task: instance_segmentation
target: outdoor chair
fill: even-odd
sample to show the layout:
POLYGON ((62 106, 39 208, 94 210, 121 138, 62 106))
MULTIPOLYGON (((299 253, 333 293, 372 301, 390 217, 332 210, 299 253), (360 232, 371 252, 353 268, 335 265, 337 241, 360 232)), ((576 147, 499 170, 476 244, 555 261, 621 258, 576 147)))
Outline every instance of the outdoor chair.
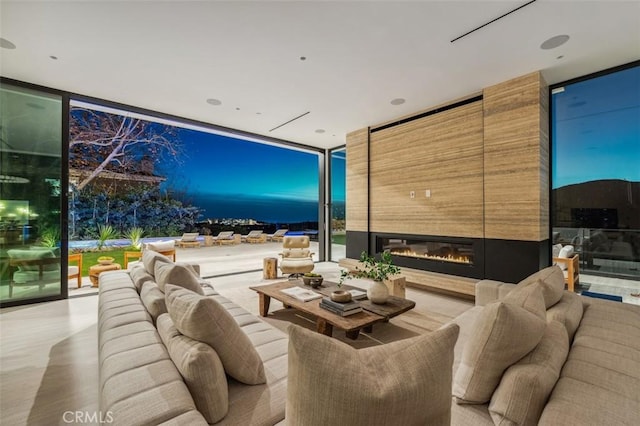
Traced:
POLYGON ((309 250, 310 240, 308 236, 285 236, 283 239, 283 251, 279 254, 282 258, 280 264, 280 268, 283 274, 290 274, 288 279, 293 279, 298 277, 313 270, 315 265, 312 257, 314 253, 309 250))
POLYGON ((252 243, 261 243, 266 242, 267 235, 262 232, 264 231, 260 230, 252 230, 246 235, 242 236, 242 240, 243 242, 252 243))
POLYGON ((213 237, 213 244, 223 245, 224 244, 235 244, 239 243, 238 238, 239 234, 237 238, 233 231, 221 231, 217 236, 213 237))
POLYGON ((558 244, 553 247, 553 262, 562 269, 567 287, 569 291, 573 292, 576 285, 579 284, 579 255, 574 252, 574 247, 571 245, 562 246, 561 244, 558 244))
POLYGON ((280 242, 282 242, 285 235, 288 231, 288 229, 278 229, 275 233, 267 235, 267 241, 280 242))
POLYGON ((82 253, 77 253, 68 255, 68 271, 67 275, 69 280, 75 278, 77 279, 77 287, 81 289, 82 283, 82 253), (75 265, 70 264, 73 262, 75 265))
POLYGON ((197 239, 198 235, 200 234, 196 232, 194 233, 184 233, 180 240, 176 240, 176 244, 177 246, 182 248, 195 247, 200 247, 200 243, 197 239))

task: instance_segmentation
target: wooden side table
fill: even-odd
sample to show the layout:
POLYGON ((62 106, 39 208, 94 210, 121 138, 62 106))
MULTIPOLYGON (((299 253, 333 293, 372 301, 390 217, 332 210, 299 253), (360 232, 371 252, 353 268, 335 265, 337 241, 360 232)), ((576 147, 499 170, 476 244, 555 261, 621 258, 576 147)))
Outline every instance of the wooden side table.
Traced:
POLYGON ((98 287, 99 279, 99 275, 103 272, 108 271, 119 270, 121 269, 121 265, 117 263, 105 264, 107 265, 100 264, 94 265, 89 268, 89 276, 93 287, 98 287))

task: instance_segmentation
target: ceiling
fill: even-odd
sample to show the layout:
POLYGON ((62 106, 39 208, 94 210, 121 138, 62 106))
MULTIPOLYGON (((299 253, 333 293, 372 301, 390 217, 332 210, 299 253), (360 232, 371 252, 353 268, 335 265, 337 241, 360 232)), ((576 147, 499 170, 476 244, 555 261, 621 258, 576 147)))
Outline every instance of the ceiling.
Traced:
POLYGON ((168 1, 162 2, 46 1, 0 1, 0 37, 14 44, 16 49, 0 48, 0 73, 6 77, 115 102, 321 148, 330 148, 343 145, 346 133, 479 92, 483 88, 540 69, 548 82, 552 84, 640 59, 640 1, 564 1, 538 0, 452 43, 451 40, 522 5, 529 1, 384 1, 209 2, 168 1), (570 40, 558 48, 543 51, 540 45, 555 35, 570 35, 570 40), (400 98, 407 100, 397 106, 390 101, 400 98), (207 103, 207 99, 220 101, 219 106, 207 103))

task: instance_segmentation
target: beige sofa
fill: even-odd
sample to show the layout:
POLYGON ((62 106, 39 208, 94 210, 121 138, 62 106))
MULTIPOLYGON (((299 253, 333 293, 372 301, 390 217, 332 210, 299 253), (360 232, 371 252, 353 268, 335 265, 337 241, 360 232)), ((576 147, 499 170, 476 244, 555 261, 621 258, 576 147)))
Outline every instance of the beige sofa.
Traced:
POLYGON ((565 290, 562 271, 556 265, 536 273, 517 285, 484 280, 478 283, 476 289, 476 306, 454 320, 460 327, 460 336, 455 346, 452 413, 452 425, 504 425, 527 424, 556 425, 637 425, 640 420, 640 306, 584 297, 565 290), (489 387, 480 389, 473 379, 482 379, 489 387), (536 344, 526 337, 542 333, 536 344), (534 311, 542 309, 543 329, 540 333, 540 314, 534 311), (525 344, 536 346, 529 351, 525 344), (505 340, 503 347, 496 340, 505 340), (542 293, 542 302, 536 299, 542 293), (492 344, 495 351, 487 350, 492 344), (515 311, 523 317, 516 318, 515 311), (521 305, 515 308, 510 303, 521 305), (486 345, 478 350, 479 344, 486 345))
POLYGON ((100 376, 100 411, 119 425, 195 425, 200 424, 241 425, 273 425, 283 420, 286 400, 288 336, 221 296, 205 283, 201 283, 194 268, 174 263, 166 257, 148 250, 143 255, 142 262, 128 270, 100 274, 98 333, 100 376), (223 328, 236 330, 227 342, 224 330, 214 338, 232 348, 240 341, 248 342, 249 348, 240 347, 240 355, 224 353, 177 330, 184 326, 187 333, 203 333, 204 340, 214 321, 202 317, 202 309, 212 308, 217 309, 216 318, 228 318, 223 328), (265 383, 248 385, 233 378, 227 370, 228 364, 245 358, 243 354, 255 351, 261 362, 258 367, 265 383))

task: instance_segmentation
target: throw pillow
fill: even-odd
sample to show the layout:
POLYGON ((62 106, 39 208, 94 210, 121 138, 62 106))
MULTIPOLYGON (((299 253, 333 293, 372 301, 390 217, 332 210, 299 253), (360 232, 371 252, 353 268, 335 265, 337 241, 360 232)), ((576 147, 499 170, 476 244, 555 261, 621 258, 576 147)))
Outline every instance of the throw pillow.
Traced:
POLYGON ((555 320, 548 324, 541 340, 534 350, 506 370, 498 387, 492 396, 489 408, 491 417, 496 425, 536 425, 541 415, 549 396, 559 377, 561 369, 568 355, 569 345, 567 332, 564 326, 555 320))
POLYGON ((157 325, 158 332, 167 349, 172 360, 176 366, 187 386, 198 410, 205 418, 209 424, 217 423, 227 414, 229 406, 228 395, 228 385, 224 369, 216 352, 209 346, 183 335, 177 330, 168 314, 163 314, 158 318, 157 325))
POLYGON ((564 275, 561 269, 557 266, 550 266, 539 271, 533 274, 519 282, 516 287, 517 288, 525 287, 531 285, 541 285, 542 287, 546 308, 549 308, 559 301, 563 293, 565 284, 564 281, 564 275))
POLYGON ((157 262, 168 263, 173 263, 171 259, 155 251, 151 250, 146 250, 142 252, 142 261, 145 269, 149 274, 154 275, 155 273, 155 265, 157 262))
POLYGON ((580 296, 572 292, 565 291, 560 301, 552 307, 546 311, 547 323, 554 320, 559 322, 565 326, 569 337, 569 342, 571 343, 582 318, 584 310, 582 299, 580 296))
POLYGON ((169 263, 155 262, 155 278, 159 288, 163 293, 167 284, 179 286, 197 293, 203 295, 204 293, 200 284, 200 278, 187 265, 174 263, 169 263))
POLYGON ((227 373, 238 381, 247 384, 261 384, 267 382, 262 361, 259 355, 249 339, 231 315, 222 305, 212 298, 203 296, 177 286, 166 284, 165 289, 165 294, 168 311, 176 327, 182 334, 209 345, 217 352, 227 373))
POLYGON ((503 301, 509 303, 513 303, 526 309, 543 319, 547 318, 545 314, 546 310, 541 286, 543 285, 539 281, 537 284, 519 288, 515 288, 504 297, 503 301))
POLYGON ((451 324, 431 333, 383 345, 357 350, 335 339, 308 330, 296 325, 289 325, 289 337, 286 418, 288 424, 311 426, 318 425, 406 425, 449 424, 451 413, 451 372, 453 360, 453 350, 460 328, 455 324, 451 324))
MULTIPOLYGON (((560 250, 557 257, 566 259, 571 258, 573 257, 574 253, 574 247, 571 245, 566 245, 560 250)), ((562 270, 566 270, 567 268, 567 264, 562 262, 558 262, 557 264, 562 270)))
POLYGON ((154 276, 146 271, 143 264, 132 266, 129 271, 130 276, 133 281, 138 293, 140 293, 143 284, 148 281, 154 281, 154 276))
POLYGON ((145 307, 155 322, 160 315, 168 312, 167 311, 164 293, 160 290, 155 282, 151 281, 147 281, 142 284, 142 287, 140 293, 140 297, 145 307))
POLYGON ((461 361, 454 378, 453 387, 453 394, 457 403, 483 404, 489 401, 505 370, 532 350, 540 342, 546 326, 546 320, 539 314, 533 313, 513 303, 499 301, 485 306, 478 318, 473 334, 464 347, 461 361))

